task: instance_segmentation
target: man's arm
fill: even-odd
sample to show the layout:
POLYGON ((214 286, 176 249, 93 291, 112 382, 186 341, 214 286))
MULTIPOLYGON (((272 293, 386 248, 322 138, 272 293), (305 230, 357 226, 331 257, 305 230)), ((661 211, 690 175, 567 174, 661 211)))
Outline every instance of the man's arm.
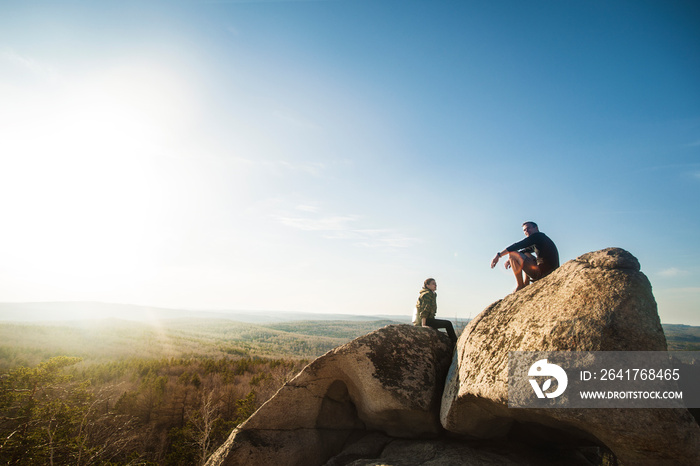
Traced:
MULTIPOLYGON (((498 262, 501 257, 505 255, 508 255, 509 252, 508 249, 504 249, 504 250, 496 254, 496 255, 492 261, 491 266, 491 268, 494 268, 498 262)), ((506 264, 506 267, 508 267, 508 264, 506 264)))
POLYGON ((534 233, 520 241, 513 244, 507 247, 505 251, 509 252, 516 251, 520 251, 524 249, 532 247, 537 241, 538 237, 538 233, 534 233))
MULTIPOLYGON (((532 247, 535 243, 537 238, 534 234, 518 242, 512 244, 502 251, 497 254, 492 261, 491 268, 494 268, 500 258, 509 254, 509 252, 516 251, 532 247)), ((509 261, 505 265, 507 269, 509 266, 509 261)))

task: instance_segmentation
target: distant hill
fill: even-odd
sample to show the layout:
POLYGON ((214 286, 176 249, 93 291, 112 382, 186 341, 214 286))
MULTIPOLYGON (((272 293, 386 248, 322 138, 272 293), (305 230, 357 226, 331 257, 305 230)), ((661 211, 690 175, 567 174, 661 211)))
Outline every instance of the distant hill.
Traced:
POLYGON ((667 340, 669 350, 680 351, 700 351, 700 327, 686 325, 670 324, 662 324, 667 340))
POLYGON ((89 320, 117 319, 141 322, 198 318, 231 320, 249 323, 270 323, 300 321, 321 321, 332 320, 355 321, 389 320, 406 323, 410 321, 410 315, 359 315, 301 312, 236 310, 224 311, 190 310, 159 308, 133 305, 92 302, 39 302, 37 303, 0 303, 0 322, 64 322, 89 320))
POLYGON ((146 322, 118 319, 42 322, 0 322, 0 372, 20 366, 32 366, 56 356, 80 357, 86 364, 105 363, 130 359, 193 358, 215 359, 249 357, 290 358, 314 358, 353 339, 395 322, 390 320, 373 320, 357 321, 325 320, 267 323, 250 323, 224 319, 182 318, 146 322))

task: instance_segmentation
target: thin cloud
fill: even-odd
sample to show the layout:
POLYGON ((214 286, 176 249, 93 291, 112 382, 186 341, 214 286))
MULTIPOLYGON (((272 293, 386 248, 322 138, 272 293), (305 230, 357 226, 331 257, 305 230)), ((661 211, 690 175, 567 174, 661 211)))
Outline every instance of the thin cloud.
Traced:
POLYGON ((391 229, 376 229, 358 228, 358 224, 361 219, 358 215, 320 215, 318 207, 307 205, 299 205, 294 208, 298 212, 304 212, 311 215, 278 215, 274 218, 280 223, 288 227, 303 231, 314 232, 321 232, 323 238, 333 240, 346 241, 358 247, 391 249, 408 248, 419 242, 418 240, 391 229))
POLYGON ((273 116, 278 119, 282 121, 286 124, 296 129, 302 129, 315 130, 322 129, 319 125, 312 121, 297 115, 292 115, 289 111, 277 110, 273 112, 273 116))
POLYGON ((312 205, 303 204, 301 205, 297 205, 294 209, 300 211, 304 212, 317 213, 321 210, 316 206, 312 205))
POLYGON ((53 68, 38 61, 30 57, 22 55, 8 47, 4 47, 0 52, 0 57, 5 61, 34 75, 52 82, 58 81, 59 76, 58 72, 53 68))
POLYGON ((419 241, 415 238, 409 237, 392 230, 355 230, 354 233, 356 233, 361 240, 353 242, 355 245, 368 248, 407 248, 412 246, 419 241))
POLYGON ((677 288, 669 288, 661 290, 665 293, 675 293, 688 294, 700 293, 700 287, 681 287, 677 288))
POLYGON ((671 267, 660 271, 658 274, 659 275, 666 278, 671 278, 683 275, 685 275, 686 272, 682 270, 675 267, 671 267))
POLYGON ((687 163, 683 164, 674 164, 658 165, 638 168, 637 171, 641 172, 654 171, 674 169, 686 169, 690 167, 698 167, 699 163, 687 163))
POLYGON ((685 177, 689 176, 700 179, 700 172, 697 168, 700 164, 696 163, 688 163, 684 164, 675 164, 661 165, 639 168, 636 170, 639 172, 659 171, 664 170, 680 170, 680 175, 685 177))
POLYGON ((278 216, 277 220, 281 223, 286 226, 305 231, 340 231, 348 229, 349 224, 357 220, 358 217, 354 216, 329 216, 317 218, 311 218, 284 216, 278 216))
POLYGON ((259 163, 263 166, 277 170, 306 173, 315 177, 320 177, 326 172, 327 166, 325 163, 317 162, 291 162, 284 160, 276 160, 272 161, 268 160, 264 160, 259 163))

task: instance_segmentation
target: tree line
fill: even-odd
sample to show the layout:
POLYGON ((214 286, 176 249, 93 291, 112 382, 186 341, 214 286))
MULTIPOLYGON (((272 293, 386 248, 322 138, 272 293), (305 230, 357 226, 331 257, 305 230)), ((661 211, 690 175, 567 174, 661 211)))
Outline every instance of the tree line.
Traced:
POLYGON ((288 380, 301 370, 308 361, 296 359, 272 359, 249 357, 212 359, 208 358, 131 359, 100 364, 83 365, 80 358, 59 356, 30 367, 21 366, 0 375, 0 463, 14 465, 102 465, 129 464, 186 465, 203 464, 208 456, 223 442, 234 428, 246 419, 288 380))

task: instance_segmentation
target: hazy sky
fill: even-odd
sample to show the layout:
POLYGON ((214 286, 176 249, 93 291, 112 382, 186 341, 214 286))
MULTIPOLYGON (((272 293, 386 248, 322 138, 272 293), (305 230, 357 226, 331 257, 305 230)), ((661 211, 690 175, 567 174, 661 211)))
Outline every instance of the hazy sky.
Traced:
POLYGON ((439 317, 471 317, 515 288, 511 272, 488 267, 495 252, 522 238, 521 222, 532 219, 558 244, 562 263, 592 250, 618 245, 636 255, 652 284, 663 323, 700 324, 700 4, 695 1, 487 1, 347 0, 325 1, 4 1, 0 12, 0 301, 91 300, 193 309, 293 310, 319 312, 410 314, 425 277, 437 278, 439 317))

